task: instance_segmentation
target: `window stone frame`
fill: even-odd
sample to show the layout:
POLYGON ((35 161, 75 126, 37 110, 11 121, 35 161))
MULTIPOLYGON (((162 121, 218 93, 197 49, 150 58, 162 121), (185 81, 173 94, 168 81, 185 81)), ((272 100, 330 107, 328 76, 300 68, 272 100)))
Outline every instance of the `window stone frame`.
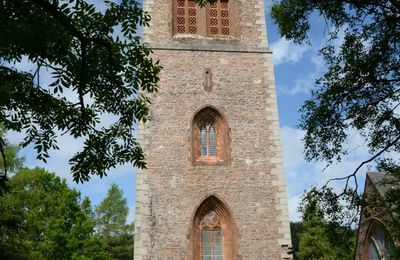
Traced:
POLYGON ((198 110, 194 115, 192 119, 191 126, 191 135, 190 139, 191 151, 191 162, 195 165, 224 165, 231 164, 231 156, 230 143, 231 141, 229 135, 230 130, 228 122, 226 118, 217 108, 211 106, 207 106, 198 110), (202 124, 210 124, 214 125, 216 132, 216 156, 209 156, 205 157, 201 155, 200 133, 200 129, 202 124))
POLYGON ((216 213, 219 219, 222 231, 223 237, 222 236, 223 242, 223 254, 224 260, 236 260, 238 255, 238 234, 237 229, 232 213, 227 204, 215 195, 210 195, 200 203, 200 204, 196 209, 192 217, 190 232, 189 239, 190 237, 191 260, 202 260, 201 249, 201 222, 204 216, 213 211, 216 213))

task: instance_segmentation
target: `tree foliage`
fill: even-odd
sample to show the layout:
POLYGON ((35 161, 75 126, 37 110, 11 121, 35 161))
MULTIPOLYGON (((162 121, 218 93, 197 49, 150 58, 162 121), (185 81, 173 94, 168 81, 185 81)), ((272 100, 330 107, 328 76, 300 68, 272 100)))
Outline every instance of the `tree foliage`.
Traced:
POLYGON ((296 254, 299 260, 331 260, 340 259, 335 255, 335 251, 332 249, 325 232, 324 223, 315 216, 308 220, 305 224, 305 231, 300 234, 299 250, 296 254))
POLYGON ((110 255, 106 251, 105 243, 94 232, 95 221, 90 218, 90 202, 85 198, 81 205, 79 192, 68 187, 65 181, 41 168, 29 169, 24 168, 9 179, 10 190, 0 198, 0 218, 2 222, 0 226, 0 259, 109 259, 110 255))
POLYGON ((126 225, 126 221, 129 211, 127 204, 127 200, 123 196, 122 190, 119 189, 118 185, 112 184, 108 191, 106 198, 96 207, 95 211, 97 222, 97 229, 99 233, 106 237, 120 234, 126 231, 127 227, 126 225))
POLYGON ((21 168, 24 160, 24 158, 18 156, 18 151, 19 153, 20 148, 19 146, 10 144, 5 137, 5 133, 4 129, 0 124, 0 182, 0 196, 2 195, 6 187, 5 183, 6 184, 8 173, 13 173, 21 168))
POLYGON ((37 152, 37 158, 46 161, 50 149, 58 149, 57 137, 66 133, 85 140, 83 149, 72 157, 70 162, 74 180, 78 182, 87 181, 91 175, 105 176, 107 170, 121 164, 129 162, 138 167, 145 167, 144 157, 141 149, 134 136, 134 124, 147 119, 150 100, 137 92, 147 93, 157 91, 158 74, 161 68, 150 56, 151 50, 137 35, 138 26, 148 26, 150 17, 142 9, 140 4, 135 0, 105 1, 107 7, 104 12, 97 11, 94 5, 81 0, 1 0, 0 5, 0 34, 2 38, 0 45, 0 121, 6 129, 26 133, 23 145, 33 144, 37 152), (18 71, 16 64, 24 59, 35 65, 35 71, 18 71), (43 85, 40 77, 44 72, 51 73, 52 83, 48 86, 43 85), (109 125, 104 124, 102 117, 114 117, 115 121, 109 125))
POLYGON ((129 259, 133 258, 133 247, 134 243, 133 238, 133 225, 126 225, 129 211, 126 198, 123 197, 123 192, 116 184, 112 184, 108 191, 106 198, 95 208, 96 230, 106 244, 108 252, 111 254, 113 259, 129 259))
POLYGON ((331 188, 325 188, 321 190, 314 188, 304 194, 299 210, 302 215, 304 230, 300 235, 299 249, 296 255, 299 259, 349 259, 353 259, 356 234, 352 228, 352 224, 358 221, 358 214, 357 207, 361 200, 353 201, 354 197, 353 193, 347 193, 339 200, 331 188))
POLYGON ((299 248, 300 234, 304 232, 305 228, 303 222, 299 221, 300 222, 290 222, 291 239, 293 251, 293 258, 294 260, 298 260, 297 253, 299 250, 299 248))
MULTIPOLYGON (((310 161, 325 161, 329 164, 339 161, 351 152, 346 145, 348 138, 355 133, 361 135, 371 156, 360 163, 358 167, 349 171, 343 177, 332 179, 338 181, 345 181, 343 191, 335 197, 347 196, 352 180, 356 189, 358 188, 357 174, 362 167, 372 162, 376 162, 379 170, 391 175, 390 181, 394 188, 386 196, 388 206, 398 213, 400 207, 399 186, 400 182, 399 161, 388 159, 400 153, 400 119, 399 115, 400 91, 400 0, 351 0, 347 1, 335 0, 330 1, 318 0, 283 0, 272 6, 272 17, 278 25, 281 35, 298 43, 309 42, 308 35, 312 29, 311 17, 316 15, 325 20, 327 27, 326 41, 320 52, 326 63, 327 71, 317 80, 310 99, 305 102, 301 110, 302 114, 300 128, 306 131, 304 139, 306 159, 310 161)), ((400 235, 400 227, 396 232, 400 235)))
POLYGON ((397 109, 400 103, 400 0, 372 0, 360 1, 356 0, 344 1, 336 0, 330 1, 316 0, 284 0, 272 6, 272 16, 279 26, 282 35, 299 43, 308 41, 308 34, 311 28, 310 16, 316 14, 324 18, 328 27, 328 32, 326 44, 320 51, 326 62, 327 70, 325 74, 317 80, 316 87, 312 92, 312 98, 304 103, 302 110, 302 115, 300 127, 307 131, 304 139, 306 156, 307 160, 324 160, 330 163, 336 160, 340 161, 343 156, 349 153, 344 145, 350 132, 354 130, 363 136, 369 149, 373 156, 361 164, 354 173, 349 174, 349 178, 354 177, 358 169, 367 163, 380 158, 387 153, 400 151, 400 123, 397 109), (339 37, 340 31, 344 36, 341 43, 339 37))

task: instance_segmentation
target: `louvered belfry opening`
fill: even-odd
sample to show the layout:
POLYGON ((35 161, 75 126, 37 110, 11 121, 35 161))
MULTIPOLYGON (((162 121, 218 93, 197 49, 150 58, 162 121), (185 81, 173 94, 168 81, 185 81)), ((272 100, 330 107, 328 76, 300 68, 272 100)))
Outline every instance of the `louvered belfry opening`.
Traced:
POLYGON ((179 34, 196 34, 197 32, 197 6, 195 0, 176 0, 176 32, 179 34))
POLYGON ((229 260, 233 259, 237 250, 237 240, 236 229, 231 212, 227 206, 218 198, 213 195, 203 201, 194 214, 194 218, 192 224, 191 236, 192 254, 194 260, 229 260))
POLYGON ((233 15, 233 4, 228 0, 219 0, 202 8, 196 4, 195 0, 174 0, 174 34, 195 34, 205 36, 229 36, 233 35, 232 19, 233 15))
POLYGON ((194 116, 192 124, 192 163, 230 163, 230 149, 229 128, 228 123, 224 116, 217 110, 211 107, 207 107, 202 109, 194 116))
POLYGON ((230 35, 230 31, 229 10, 229 0, 218 0, 217 2, 210 4, 209 11, 209 20, 210 34, 213 35, 230 35))

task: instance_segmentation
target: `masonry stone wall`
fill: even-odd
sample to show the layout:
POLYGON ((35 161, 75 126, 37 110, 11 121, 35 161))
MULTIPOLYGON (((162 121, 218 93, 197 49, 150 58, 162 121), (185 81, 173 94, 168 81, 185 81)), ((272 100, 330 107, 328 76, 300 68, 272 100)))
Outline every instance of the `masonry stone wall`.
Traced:
POLYGON ((171 2, 166 0, 144 0, 145 8, 153 17, 152 27, 145 32, 147 42, 155 47, 154 58, 159 60, 164 69, 161 74, 159 93, 152 96, 151 119, 144 125, 140 125, 138 138, 142 145, 147 156, 148 169, 137 172, 135 252, 135 259, 141 260, 176 259, 193 259, 190 243, 190 227, 197 207, 208 197, 213 195, 222 200, 231 211, 237 230, 238 249, 234 259, 286 259, 291 257, 287 254, 290 244, 290 234, 276 98, 272 59, 272 54, 267 48, 263 1, 248 0, 239 2, 241 7, 240 26, 241 36, 236 42, 219 40, 175 38, 171 34, 171 2), (196 111, 207 106, 215 107, 225 116, 229 124, 230 151, 231 159, 230 164, 220 165, 195 165, 191 159, 191 123, 196 111), (213 84, 212 91, 206 91, 203 86, 205 69, 211 69, 213 84))
MULTIPOLYGON (((267 47, 267 35, 264 11, 264 0, 235 0, 238 10, 239 16, 233 21, 236 25, 238 35, 237 39, 228 39, 228 44, 239 46, 256 47, 267 47)), ((173 5, 173 0, 144 0, 144 9, 151 15, 152 19, 150 23, 151 26, 144 31, 145 41, 157 44, 162 43, 164 44, 176 42, 176 37, 171 37, 173 33, 172 13, 173 5)), ((204 45, 227 45, 227 40, 222 40, 214 37, 210 38, 199 37, 187 38, 187 42, 204 45)))

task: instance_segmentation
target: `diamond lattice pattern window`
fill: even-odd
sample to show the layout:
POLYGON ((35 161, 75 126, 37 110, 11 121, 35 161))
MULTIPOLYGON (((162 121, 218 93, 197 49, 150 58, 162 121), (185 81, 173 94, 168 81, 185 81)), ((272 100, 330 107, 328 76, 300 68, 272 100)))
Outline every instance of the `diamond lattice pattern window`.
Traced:
POLYGON ((227 0, 220 0, 210 5, 209 10, 209 20, 210 34, 213 35, 230 35, 230 31, 229 10, 229 1, 227 0))
POLYGON ((196 34, 208 36, 227 36, 232 35, 231 20, 231 5, 229 0, 218 0, 214 3, 206 5, 206 8, 201 8, 196 4, 195 0, 175 0, 175 34, 196 34))
POLYGON ((196 34, 197 32, 197 6, 195 1, 193 0, 176 0, 176 30, 178 34, 196 34))

